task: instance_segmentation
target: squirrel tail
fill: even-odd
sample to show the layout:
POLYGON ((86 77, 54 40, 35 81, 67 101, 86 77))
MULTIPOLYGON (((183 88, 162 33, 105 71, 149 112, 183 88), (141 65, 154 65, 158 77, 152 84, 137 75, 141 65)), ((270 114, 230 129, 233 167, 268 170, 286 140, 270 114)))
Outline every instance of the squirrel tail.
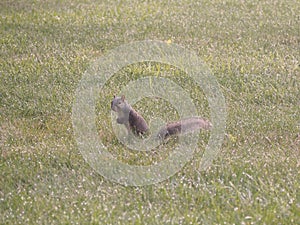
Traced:
POLYGON ((162 140, 167 138, 171 136, 185 134, 193 132, 202 129, 208 130, 212 128, 212 124, 209 121, 199 117, 193 117, 189 118, 183 119, 182 120, 174 122, 169 123, 162 128, 160 130, 157 135, 158 138, 162 140))

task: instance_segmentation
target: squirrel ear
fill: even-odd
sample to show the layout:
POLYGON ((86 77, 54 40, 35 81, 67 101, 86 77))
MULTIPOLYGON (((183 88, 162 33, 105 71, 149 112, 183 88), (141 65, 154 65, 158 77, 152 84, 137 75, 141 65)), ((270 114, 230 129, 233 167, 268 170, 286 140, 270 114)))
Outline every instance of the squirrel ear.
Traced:
POLYGON ((125 95, 122 95, 121 98, 123 102, 125 99, 125 95))

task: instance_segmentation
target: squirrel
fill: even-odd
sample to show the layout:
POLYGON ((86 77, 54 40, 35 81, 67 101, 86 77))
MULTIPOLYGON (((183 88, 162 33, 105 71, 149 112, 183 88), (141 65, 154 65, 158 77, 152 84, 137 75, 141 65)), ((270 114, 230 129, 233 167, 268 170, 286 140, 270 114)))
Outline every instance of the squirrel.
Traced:
MULTIPOLYGON (((138 112, 133 109, 129 103, 125 100, 125 96, 123 95, 120 97, 114 96, 114 97, 111 103, 111 109, 118 114, 117 121, 118 124, 122 124, 126 126, 127 131, 139 136, 145 135, 150 130, 145 120, 138 112)), ((171 122, 166 124, 165 126, 160 129, 157 135, 158 139, 164 140, 172 136, 176 136, 176 135, 189 133, 200 129, 204 129, 208 130, 213 126, 209 121, 199 117, 191 117, 189 118, 183 119, 175 122, 171 122)))
POLYGON ((111 103, 111 109, 116 112, 117 112, 118 116, 117 121, 118 124, 124 124, 128 132, 132 131, 134 135, 140 135, 138 136, 145 135, 149 130, 149 128, 144 118, 133 109, 128 103, 125 99, 125 98, 124 94, 122 97, 118 97, 114 96, 114 98, 111 103))

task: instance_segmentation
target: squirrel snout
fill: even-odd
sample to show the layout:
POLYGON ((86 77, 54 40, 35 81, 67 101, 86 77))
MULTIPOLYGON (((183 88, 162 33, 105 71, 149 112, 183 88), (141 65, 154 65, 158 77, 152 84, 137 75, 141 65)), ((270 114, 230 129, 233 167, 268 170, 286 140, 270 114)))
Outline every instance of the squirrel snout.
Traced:
POLYGON ((113 109, 113 101, 111 101, 111 109, 113 109))
POLYGON ((114 110, 112 111, 117 112, 117 108, 112 100, 111 105, 111 110, 114 110))

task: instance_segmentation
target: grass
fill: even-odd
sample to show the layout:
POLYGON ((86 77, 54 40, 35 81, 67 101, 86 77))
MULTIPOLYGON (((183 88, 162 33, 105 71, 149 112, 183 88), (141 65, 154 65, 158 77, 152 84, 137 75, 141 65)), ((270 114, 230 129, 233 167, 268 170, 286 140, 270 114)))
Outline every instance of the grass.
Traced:
MULTIPOLYGON (((0 224, 216 224, 300 224, 300 172, 300 110, 300 32, 299 1, 294 0, 282 1, 206 1, 196 2, 187 0, 162 2, 152 1, 60 1, 4 1, 0 3, 1 20, 0 86, 0 224), (196 172, 197 156, 177 174, 169 179, 156 185, 141 187, 126 187, 107 180, 92 169, 84 160, 77 147, 73 134, 71 116, 75 90, 84 72, 92 61, 119 45, 144 39, 171 41, 195 51, 211 69, 222 88, 226 101, 228 113, 227 126, 227 137, 217 158, 207 171, 196 172)), ((103 113, 99 115, 99 135, 111 144, 111 151, 124 160, 135 162, 134 153, 126 153, 110 129, 103 129, 105 123, 109 127, 109 106, 113 93, 134 76, 158 72, 154 64, 149 68, 142 65, 132 65, 114 76, 104 93, 107 102, 99 101, 98 106, 103 113)), ((206 106, 196 100, 203 97, 201 91, 186 85, 186 90, 193 90, 192 95, 201 112, 207 115, 206 106)), ((136 106, 142 111, 148 108, 147 101, 136 106)), ((180 82, 184 76, 181 72, 174 80, 180 82)), ((155 107, 155 101, 148 103, 155 107)))

